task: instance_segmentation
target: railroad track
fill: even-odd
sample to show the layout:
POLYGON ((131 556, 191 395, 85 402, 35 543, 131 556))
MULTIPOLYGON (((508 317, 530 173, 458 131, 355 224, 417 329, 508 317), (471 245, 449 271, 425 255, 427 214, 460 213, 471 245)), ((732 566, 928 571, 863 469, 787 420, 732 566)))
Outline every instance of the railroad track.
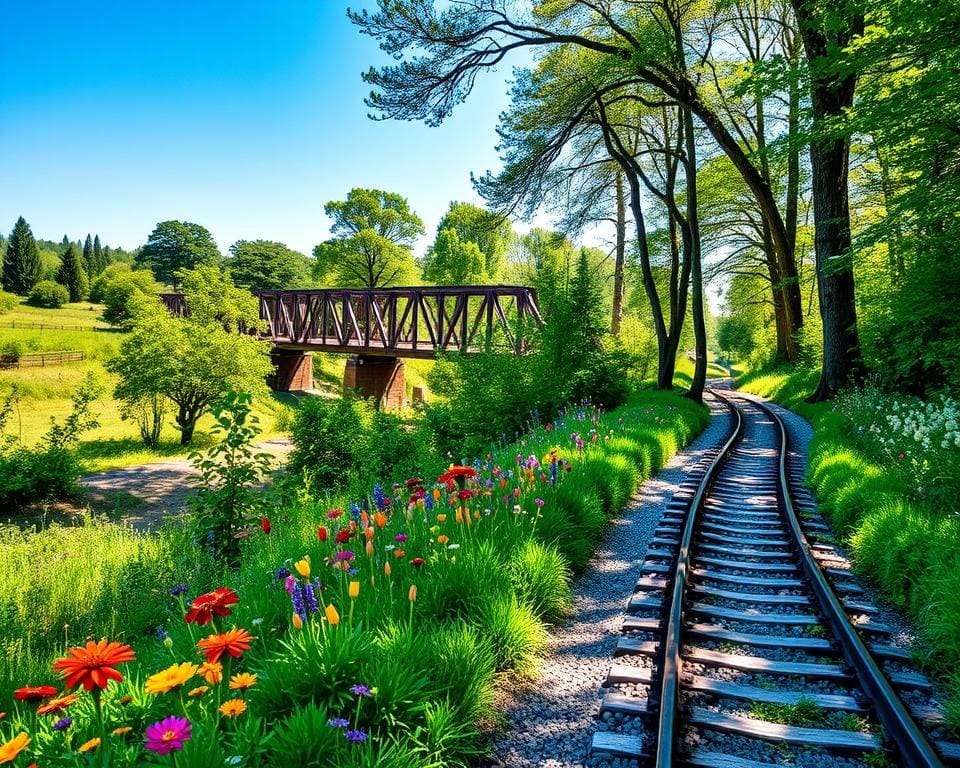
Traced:
POLYGON ((599 715, 607 727, 594 733, 591 754, 663 768, 679 765, 707 768, 761 768, 787 765, 844 767, 901 765, 915 768, 960 764, 960 745, 935 739, 943 714, 928 701, 932 683, 912 668, 909 654, 890 644, 890 628, 876 620, 877 609, 866 601, 849 572, 830 565, 842 559, 802 482, 804 468, 790 454, 786 427, 773 409, 730 392, 711 391, 730 411, 733 425, 724 445, 709 451, 672 500, 648 548, 618 643, 599 715))

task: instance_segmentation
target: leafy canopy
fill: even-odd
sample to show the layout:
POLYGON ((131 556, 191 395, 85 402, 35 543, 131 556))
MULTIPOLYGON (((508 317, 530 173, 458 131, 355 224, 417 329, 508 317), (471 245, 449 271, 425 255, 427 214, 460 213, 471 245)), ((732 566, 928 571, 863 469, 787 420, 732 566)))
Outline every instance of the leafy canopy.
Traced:
POLYGON ((137 264, 150 267, 158 280, 165 283, 177 284, 176 273, 182 269, 192 269, 200 265, 217 265, 222 258, 210 232, 201 225, 188 222, 171 220, 158 223, 152 232, 137 258, 137 264))

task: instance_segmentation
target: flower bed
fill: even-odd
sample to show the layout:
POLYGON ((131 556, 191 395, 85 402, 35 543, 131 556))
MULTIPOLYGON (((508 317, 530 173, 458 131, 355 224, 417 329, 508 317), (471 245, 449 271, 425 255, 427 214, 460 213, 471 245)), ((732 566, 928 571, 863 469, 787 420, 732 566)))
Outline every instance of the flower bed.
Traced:
MULTIPOLYGON (((638 480, 649 475, 706 423, 706 410, 672 395, 646 393, 609 415, 589 407, 568 409, 552 423, 529 431, 519 442, 469 465, 455 464, 431 479, 412 478, 387 488, 376 486, 368 500, 306 498, 273 512, 247 533, 239 570, 218 573, 205 553, 154 545, 155 559, 136 560, 132 571, 146 567, 159 582, 141 593, 156 618, 129 626, 99 622, 90 631, 122 642, 78 643, 49 663, 49 654, 16 666, 16 686, 33 686, 26 696, 0 700, 8 715, 0 723, 0 757, 21 765, 145 765, 405 766, 462 765, 484 751, 483 730, 497 719, 492 696, 496 673, 532 674, 546 640, 546 625, 561 618, 570 604, 569 573, 584 567, 610 515, 625 505, 638 480)), ((34 574, 43 585, 56 578, 55 569, 34 574)), ((95 568, 95 553, 84 553, 88 568, 95 568)))

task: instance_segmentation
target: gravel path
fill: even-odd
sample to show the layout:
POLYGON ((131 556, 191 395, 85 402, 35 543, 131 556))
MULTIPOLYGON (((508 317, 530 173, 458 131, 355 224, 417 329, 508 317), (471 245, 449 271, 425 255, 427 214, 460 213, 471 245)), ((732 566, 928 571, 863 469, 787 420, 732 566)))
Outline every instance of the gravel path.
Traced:
POLYGON ((656 477, 641 485, 630 507, 611 522, 584 575, 574 583, 573 611, 565 623, 551 632, 551 640, 537 680, 522 688, 503 692, 500 704, 507 726, 492 747, 492 756, 482 765, 494 768, 578 768, 584 766, 603 684, 608 673, 627 604, 652 533, 673 494, 706 449, 718 443, 728 429, 727 411, 712 400, 708 401, 715 418, 687 449, 677 454, 656 477))
MULTIPOLYGON (((124 494, 136 498, 139 502, 136 507, 122 515, 122 521, 139 530, 146 530, 158 523, 165 513, 178 512, 184 508, 187 500, 193 493, 192 484, 197 474, 188 459, 178 459, 121 468, 83 477, 78 482, 92 497, 104 499, 117 494, 124 494)), ((282 459, 293 447, 288 437, 279 437, 256 444, 255 449, 273 455, 275 459, 282 459)))

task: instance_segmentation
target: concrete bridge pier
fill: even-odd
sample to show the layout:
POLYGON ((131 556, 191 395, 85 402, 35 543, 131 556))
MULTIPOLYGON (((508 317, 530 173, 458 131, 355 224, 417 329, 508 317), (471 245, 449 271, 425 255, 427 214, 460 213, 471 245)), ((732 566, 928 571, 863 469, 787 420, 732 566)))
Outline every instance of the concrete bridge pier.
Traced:
POLYGON ((344 374, 344 393, 352 391, 366 397, 374 397, 380 408, 391 410, 403 408, 406 393, 405 388, 404 363, 401 359, 394 357, 367 355, 353 355, 347 361, 344 374))
POLYGON ((271 361, 275 367, 275 372, 268 380, 268 384, 273 390, 286 392, 313 389, 313 357, 303 351, 279 349, 275 348, 271 352, 271 361))

